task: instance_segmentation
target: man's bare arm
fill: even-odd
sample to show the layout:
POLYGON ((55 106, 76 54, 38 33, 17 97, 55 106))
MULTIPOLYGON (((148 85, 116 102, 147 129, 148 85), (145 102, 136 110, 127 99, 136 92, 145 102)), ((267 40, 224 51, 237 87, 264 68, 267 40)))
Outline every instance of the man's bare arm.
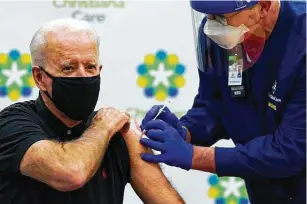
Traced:
POLYGON ((130 182, 133 188, 143 202, 147 204, 170 204, 168 203, 176 204, 180 204, 185 203, 176 190, 172 186, 167 179, 158 164, 144 162, 141 158, 141 154, 147 152, 151 152, 151 150, 141 145, 140 141, 141 135, 139 130, 131 125, 130 130, 126 133, 122 133, 128 149, 130 161, 130 182))
POLYGON ((109 142, 114 133, 122 129, 129 119, 128 115, 115 109, 109 108, 111 109, 101 109, 94 118, 92 124, 79 139, 69 142, 64 143, 48 140, 42 140, 35 143, 28 149, 23 158, 20 165, 20 172, 24 175, 28 176, 47 184, 60 191, 71 191, 80 188, 90 180, 97 170, 100 165, 109 142))

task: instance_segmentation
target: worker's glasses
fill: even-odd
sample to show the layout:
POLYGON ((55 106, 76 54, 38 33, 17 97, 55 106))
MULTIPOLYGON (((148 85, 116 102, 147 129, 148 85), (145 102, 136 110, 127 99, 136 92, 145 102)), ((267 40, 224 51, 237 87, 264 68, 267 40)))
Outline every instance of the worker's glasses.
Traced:
POLYGON ((222 15, 218 15, 206 14, 207 18, 211 20, 215 20, 221 24, 225 26, 228 26, 229 25, 228 22, 230 19, 231 18, 235 16, 241 12, 237 12, 231 15, 226 17, 227 16, 222 15))
MULTIPOLYGON (((239 14, 240 13, 242 12, 240 11, 241 12, 236 12, 231 15, 226 16, 222 15, 218 15, 206 14, 207 18, 211 20, 215 20, 221 24, 225 26, 228 26, 229 25, 228 22, 230 19, 231 18, 232 18, 239 14)), ((253 6, 252 7, 247 9, 248 10, 252 10, 256 8, 257 6, 257 4, 253 6)))
POLYGON ((207 14, 207 18, 211 20, 215 20, 221 24, 225 26, 229 25, 228 24, 227 22, 227 18, 226 17, 221 15, 217 15, 207 14))

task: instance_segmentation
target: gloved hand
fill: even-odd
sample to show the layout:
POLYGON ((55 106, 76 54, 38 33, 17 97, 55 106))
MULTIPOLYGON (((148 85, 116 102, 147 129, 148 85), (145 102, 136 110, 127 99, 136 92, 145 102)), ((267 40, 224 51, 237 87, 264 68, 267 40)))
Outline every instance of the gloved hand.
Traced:
POLYGON ((147 131, 147 137, 150 139, 144 138, 140 139, 141 144, 157 151, 159 151, 162 153, 159 155, 145 153, 141 155, 142 159, 148 162, 153 162, 157 163, 161 162, 169 165, 179 167, 183 169, 187 170, 191 169, 192 164, 193 152, 193 146, 190 144, 184 141, 177 131, 171 126, 165 122, 161 120, 155 120, 147 123, 144 127, 147 131))
MULTIPOLYGON (((164 121, 170 125, 178 131, 181 137, 185 142, 186 140, 187 134, 187 130, 184 128, 179 120, 176 116, 176 115, 171 112, 168 107, 165 107, 165 108, 161 114, 156 118, 164 121)), ((149 122, 156 116, 159 111, 160 108, 162 108, 162 105, 155 105, 147 112, 143 120, 142 121, 141 127, 142 131, 144 130, 144 126, 149 122)))

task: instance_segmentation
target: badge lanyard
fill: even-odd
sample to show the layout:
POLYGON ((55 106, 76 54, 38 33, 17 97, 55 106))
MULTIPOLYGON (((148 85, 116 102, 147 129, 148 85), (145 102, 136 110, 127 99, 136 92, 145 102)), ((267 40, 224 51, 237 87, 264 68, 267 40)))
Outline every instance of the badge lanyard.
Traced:
POLYGON ((230 87, 231 91, 231 96, 234 97, 243 97, 245 96, 245 92, 244 85, 242 85, 243 71, 243 66, 244 64, 243 59, 242 48, 240 44, 228 51, 228 86, 230 87))

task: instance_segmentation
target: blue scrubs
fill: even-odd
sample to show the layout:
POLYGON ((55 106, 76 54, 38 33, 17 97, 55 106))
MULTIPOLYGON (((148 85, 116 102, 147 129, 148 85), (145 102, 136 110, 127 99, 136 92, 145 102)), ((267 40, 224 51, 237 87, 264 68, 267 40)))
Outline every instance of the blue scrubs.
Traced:
MULTIPOLYGON (((281 1, 281 9, 277 23, 265 46, 262 55, 253 67, 242 73, 243 83, 246 92, 244 97, 233 98, 228 83, 228 66, 225 62, 227 58, 226 51, 220 48, 212 40, 210 50, 213 68, 208 68, 208 63, 205 63, 205 71, 199 71, 199 89, 192 108, 180 120, 191 132, 193 144, 203 146, 211 146, 220 139, 232 139, 235 144, 235 148, 228 148, 216 147, 215 154, 217 176, 231 176, 240 177, 245 180, 250 202, 254 204, 281 204, 285 203, 301 204, 306 203, 306 183, 305 179, 306 153, 306 33, 306 2, 281 1)), ((200 47, 205 60, 208 52, 207 40, 201 28, 200 33, 200 47)))

